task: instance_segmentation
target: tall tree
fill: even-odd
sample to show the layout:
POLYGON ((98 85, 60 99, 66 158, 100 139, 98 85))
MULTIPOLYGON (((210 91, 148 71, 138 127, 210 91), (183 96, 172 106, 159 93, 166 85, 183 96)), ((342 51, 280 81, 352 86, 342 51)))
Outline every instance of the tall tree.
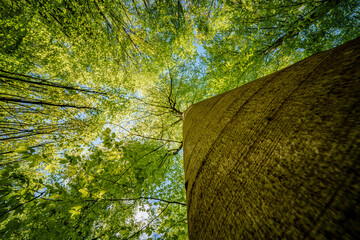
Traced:
POLYGON ((360 235, 360 210, 358 203, 360 192, 358 186, 360 173, 359 169, 360 150, 358 146, 360 129, 360 71, 358 67, 360 52, 360 37, 332 50, 319 53, 289 67, 225 93, 194 105, 185 113, 184 132, 185 180, 186 179, 189 232, 190 239, 315 239, 327 238, 342 239, 357 239, 360 235))

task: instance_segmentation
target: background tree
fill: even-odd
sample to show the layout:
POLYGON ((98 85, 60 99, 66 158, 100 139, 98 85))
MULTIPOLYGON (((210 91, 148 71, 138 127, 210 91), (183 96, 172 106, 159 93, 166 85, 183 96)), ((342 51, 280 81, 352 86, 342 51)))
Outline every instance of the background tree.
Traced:
POLYGON ((197 36, 201 40, 206 51, 207 75, 207 80, 216 93, 226 91, 290 65, 317 52, 327 50, 353 38, 358 35, 359 27, 358 17, 359 7, 358 1, 340 1, 336 0, 322 1, 289 1, 285 0, 273 1, 247 1, 218 1, 218 4, 210 4, 200 5, 199 10, 206 14, 198 14, 198 31, 197 36))
POLYGON ((14 144, 21 141, 22 144, 31 143, 37 145, 39 140, 41 143, 46 142, 45 135, 50 136, 47 140, 55 140, 70 130, 76 128, 80 131, 85 131, 89 123, 87 123, 88 116, 93 116, 98 115, 98 110, 93 106, 100 102, 96 99, 100 96, 105 96, 105 94, 87 89, 63 85, 53 82, 35 77, 0 70, 0 79, 1 83, 0 102, 2 120, 0 131, 0 140, 3 144, 2 147, 8 151, 18 145, 14 144), (86 106, 83 102, 84 98, 87 98, 86 106))

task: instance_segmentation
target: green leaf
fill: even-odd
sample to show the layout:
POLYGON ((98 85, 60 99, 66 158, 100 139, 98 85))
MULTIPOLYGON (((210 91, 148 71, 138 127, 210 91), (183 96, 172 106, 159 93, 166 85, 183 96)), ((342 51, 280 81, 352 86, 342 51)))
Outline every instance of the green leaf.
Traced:
POLYGON ((84 197, 85 199, 88 195, 89 197, 89 193, 87 189, 86 188, 82 188, 82 189, 77 190, 82 194, 83 199, 84 197))
POLYGON ((27 153, 29 149, 29 147, 25 145, 20 146, 19 148, 15 149, 15 152, 25 154, 23 153, 27 153))

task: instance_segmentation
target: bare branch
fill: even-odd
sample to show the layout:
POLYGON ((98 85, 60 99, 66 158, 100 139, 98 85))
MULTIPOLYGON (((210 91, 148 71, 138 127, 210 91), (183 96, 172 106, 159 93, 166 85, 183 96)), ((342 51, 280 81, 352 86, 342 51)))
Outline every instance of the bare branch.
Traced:
POLYGON ((159 141, 172 142, 179 143, 183 143, 180 141, 172 140, 168 139, 156 138, 145 136, 138 134, 134 133, 119 125, 116 125, 119 127, 130 134, 131 135, 136 136, 142 138, 154 140, 159 141))

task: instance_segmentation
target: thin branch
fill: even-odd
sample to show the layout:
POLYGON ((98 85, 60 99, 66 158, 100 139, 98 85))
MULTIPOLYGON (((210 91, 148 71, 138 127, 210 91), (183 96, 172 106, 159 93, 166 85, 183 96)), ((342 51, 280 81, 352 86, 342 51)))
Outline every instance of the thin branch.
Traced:
MULTIPOLYGON (((43 146, 46 144, 53 143, 51 142, 46 142, 36 145, 28 147, 30 148, 35 148, 43 146)), ((7 152, 0 152, 0 155, 8 154, 16 152, 14 151, 9 151, 7 152)))
POLYGON ((1 72, 18 76, 21 76, 25 78, 28 78, 36 80, 40 80, 41 82, 32 81, 9 76, 4 75, 0 75, 0 77, 17 81, 25 82, 31 84, 39 85, 44 86, 48 86, 53 87, 66 89, 71 90, 79 91, 88 93, 92 93, 104 95, 107 93, 100 92, 84 89, 74 87, 70 86, 58 85, 60 84, 50 82, 47 80, 36 78, 29 76, 16 73, 13 73, 0 69, 0 73, 1 72))
POLYGON ((6 211, 0 215, 0 219, 2 217, 8 213, 26 204, 39 198, 45 194, 47 192, 42 192, 42 193, 38 195, 38 196, 31 199, 25 202, 20 204, 15 207, 12 208, 7 211, 6 211))
POLYGON ((156 138, 145 136, 134 133, 119 125, 116 125, 121 128, 125 131, 129 133, 131 135, 147 139, 155 140, 159 141, 172 142, 179 143, 183 143, 180 141, 172 140, 168 139, 156 138))
POLYGON ((134 161, 133 161, 132 165, 125 170, 115 182, 116 183, 127 173, 136 162, 150 154, 157 151, 158 150, 165 145, 163 145, 159 146, 159 147, 152 150, 143 155, 139 158, 134 161))
POLYGON ((186 204, 184 203, 179 202, 175 201, 170 201, 162 199, 155 198, 149 197, 140 197, 136 198, 122 198, 104 199, 100 199, 92 200, 94 199, 84 200, 88 202, 101 201, 135 201, 143 199, 146 200, 153 200, 157 201, 166 202, 168 204, 177 204, 182 206, 186 206, 186 204))
POLYGON ((20 99, 10 98, 4 97, 0 97, 0 101, 4 102, 8 102, 12 103, 13 102, 22 103, 35 104, 40 105, 44 105, 60 107, 66 107, 80 109, 90 109, 99 110, 97 109, 92 107, 80 106, 73 105, 69 104, 59 104, 42 101, 35 101, 20 99))
POLYGON ((169 202, 162 211, 146 225, 138 231, 133 234, 129 237, 126 239, 129 239, 135 236, 142 231, 147 227, 155 220, 161 215, 162 215, 162 213, 166 210, 169 205, 169 202))

